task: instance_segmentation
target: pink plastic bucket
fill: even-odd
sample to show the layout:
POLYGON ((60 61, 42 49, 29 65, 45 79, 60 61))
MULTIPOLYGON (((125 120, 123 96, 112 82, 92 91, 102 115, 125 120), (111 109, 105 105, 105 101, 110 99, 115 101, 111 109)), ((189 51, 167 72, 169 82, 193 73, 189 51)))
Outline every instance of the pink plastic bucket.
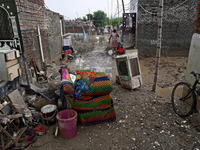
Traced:
POLYGON ((71 109, 67 109, 69 110, 64 110, 58 113, 57 116, 56 115, 59 125, 59 130, 63 138, 65 138, 69 139, 75 136, 77 131, 77 112, 71 109))

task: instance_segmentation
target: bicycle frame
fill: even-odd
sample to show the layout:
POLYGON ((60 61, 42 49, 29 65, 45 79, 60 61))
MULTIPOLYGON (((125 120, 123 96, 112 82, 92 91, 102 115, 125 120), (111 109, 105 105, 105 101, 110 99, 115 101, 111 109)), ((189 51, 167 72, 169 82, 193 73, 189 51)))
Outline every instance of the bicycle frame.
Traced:
POLYGON ((200 81, 200 74, 196 74, 195 72, 191 72, 191 74, 195 77, 195 81, 194 81, 193 85, 192 85, 187 82, 180 82, 176 84, 172 91, 172 105, 175 112, 178 116, 183 117, 187 117, 193 113, 197 113, 198 112, 197 103, 197 96, 199 95, 197 89, 197 84, 200 84, 199 79, 200 81), (177 100, 181 101, 180 106, 176 101, 175 103, 177 97, 178 98, 177 100), (180 95, 175 96, 178 91, 180 95), (181 105, 181 104, 185 103, 186 104, 185 106, 181 105), (185 111, 184 109, 185 107, 185 111), (180 93, 181 92, 183 93, 180 93), (187 109, 188 108, 190 109, 187 109))
POLYGON ((193 74, 195 78, 196 79, 194 83, 191 87, 191 91, 195 93, 193 94, 196 96, 193 97, 195 102, 195 104, 193 108, 192 109, 194 113, 197 113, 198 111, 196 107, 197 105, 197 96, 199 95, 197 91, 197 84, 200 84, 199 81, 200 77, 199 79, 199 74, 196 74, 193 72, 190 73, 193 74))

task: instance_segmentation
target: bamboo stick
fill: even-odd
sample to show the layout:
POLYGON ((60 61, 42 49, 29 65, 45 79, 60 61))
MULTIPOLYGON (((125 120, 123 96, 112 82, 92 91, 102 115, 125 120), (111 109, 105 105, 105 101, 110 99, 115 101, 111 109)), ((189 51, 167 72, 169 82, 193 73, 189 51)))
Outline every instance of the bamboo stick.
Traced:
POLYGON ((157 41, 157 45, 156 56, 157 62, 156 60, 156 65, 154 77, 154 83, 152 89, 153 92, 155 92, 157 87, 158 76, 159 72, 160 58, 161 54, 162 38, 162 28, 163 12, 163 1, 165 0, 159 0, 159 9, 160 7, 158 22, 158 28, 157 41))

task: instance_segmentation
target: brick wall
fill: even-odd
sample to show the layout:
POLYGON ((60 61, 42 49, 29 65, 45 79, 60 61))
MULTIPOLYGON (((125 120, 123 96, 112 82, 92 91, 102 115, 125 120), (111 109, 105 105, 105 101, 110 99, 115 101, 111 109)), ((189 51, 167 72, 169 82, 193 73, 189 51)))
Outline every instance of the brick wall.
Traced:
MULTIPOLYGON (((196 13, 198 0, 192 0, 185 2, 185 0, 164 0, 164 9, 163 28, 162 51, 162 55, 178 55, 184 52, 188 53, 192 36, 194 32, 196 13), (179 4, 183 4, 180 7, 179 4)), ((158 0, 139 0, 138 27, 138 49, 140 54, 148 56, 151 55, 155 55, 156 51, 157 32, 158 26, 157 19, 158 19, 156 15, 149 14, 142 9, 141 6, 146 10, 150 12, 158 12, 159 10, 158 6, 159 6, 158 0)))
POLYGON ((81 22, 71 21, 65 20, 65 33, 83 33, 83 30, 81 24, 82 24, 86 33, 89 33, 89 27, 90 23, 89 22, 87 23, 83 22, 79 23, 81 22))
POLYGON ((48 46, 48 51, 49 51, 48 55, 51 60, 55 60, 56 57, 56 61, 59 57, 60 58, 62 47, 61 29, 60 20, 60 14, 53 12, 49 10, 47 10, 46 13, 46 17, 47 33, 47 43, 49 43, 48 46))
POLYGON ((27 0, 27 1, 37 4, 41 6, 44 6, 44 0, 27 0))
POLYGON ((54 61, 60 57, 60 55, 62 48, 61 28, 60 25, 60 16, 59 14, 46 9, 44 6, 44 0, 16 0, 17 8, 19 13, 18 13, 21 30, 23 41, 26 59, 28 67, 29 68, 30 61, 32 58, 35 59, 36 63, 39 67, 40 68, 42 68, 42 62, 39 43, 37 27, 39 26, 40 28, 42 43, 44 54, 45 61, 48 63, 51 63, 51 61, 54 61))

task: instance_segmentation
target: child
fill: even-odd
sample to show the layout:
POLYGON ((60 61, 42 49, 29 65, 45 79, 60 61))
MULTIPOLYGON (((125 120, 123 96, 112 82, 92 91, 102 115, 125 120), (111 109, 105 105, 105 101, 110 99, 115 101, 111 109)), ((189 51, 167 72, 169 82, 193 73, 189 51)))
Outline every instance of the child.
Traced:
POLYGON ((112 51, 113 53, 111 54, 115 56, 117 53, 117 49, 118 45, 117 38, 120 36, 116 33, 116 29, 114 29, 112 34, 110 35, 109 42, 110 44, 110 40, 112 37, 112 51))

